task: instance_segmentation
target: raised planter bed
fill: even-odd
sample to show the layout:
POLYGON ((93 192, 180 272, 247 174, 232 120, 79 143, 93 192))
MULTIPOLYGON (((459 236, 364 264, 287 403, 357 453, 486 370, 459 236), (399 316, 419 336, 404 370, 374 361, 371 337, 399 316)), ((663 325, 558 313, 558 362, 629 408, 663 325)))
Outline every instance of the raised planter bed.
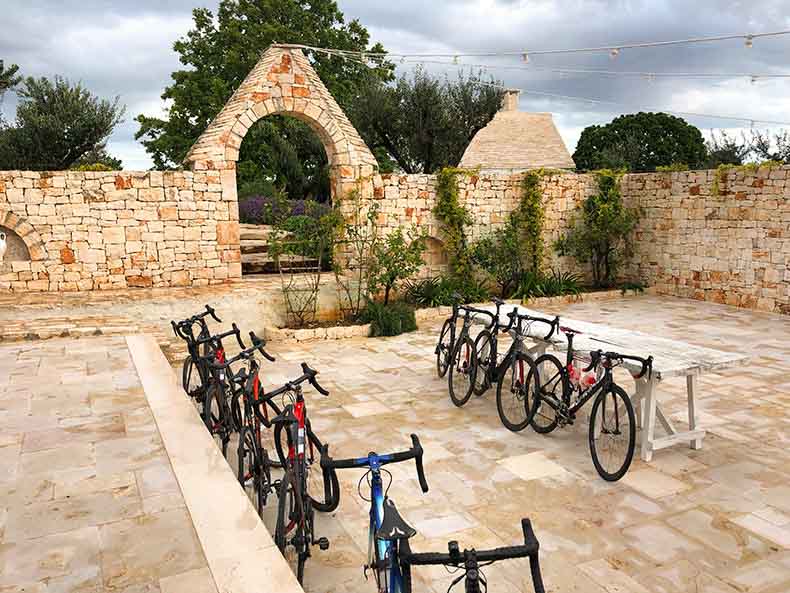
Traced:
POLYGON ((265 339, 269 341, 286 342, 301 342, 317 340, 332 340, 356 337, 367 337, 370 332, 370 324, 362 325, 334 326, 299 329, 268 327, 265 328, 265 339))

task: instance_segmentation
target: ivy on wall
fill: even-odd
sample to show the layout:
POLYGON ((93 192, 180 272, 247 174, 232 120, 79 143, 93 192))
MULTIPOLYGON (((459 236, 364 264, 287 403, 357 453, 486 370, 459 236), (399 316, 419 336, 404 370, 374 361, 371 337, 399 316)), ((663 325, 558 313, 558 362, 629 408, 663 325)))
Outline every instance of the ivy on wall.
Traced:
POLYGON ((436 195, 436 204, 433 210, 433 214, 441 224, 440 230, 448 257, 448 264, 450 276, 457 279, 463 279, 471 276, 472 264, 466 231, 466 227, 472 223, 471 215, 459 201, 459 193, 457 176, 467 172, 456 168, 443 168, 437 176, 436 195))
POLYGON ((524 270, 537 275, 541 273, 543 257, 545 250, 543 231, 545 216, 541 183, 544 177, 560 173, 556 170, 543 168, 529 171, 525 174, 520 184, 522 195, 518 206, 511 215, 511 219, 516 228, 519 241, 524 270))

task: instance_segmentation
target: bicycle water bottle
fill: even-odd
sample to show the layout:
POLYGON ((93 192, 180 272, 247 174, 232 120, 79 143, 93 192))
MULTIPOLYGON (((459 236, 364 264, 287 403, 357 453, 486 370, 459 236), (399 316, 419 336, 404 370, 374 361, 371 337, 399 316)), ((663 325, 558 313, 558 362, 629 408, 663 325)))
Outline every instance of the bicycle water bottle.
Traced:
POLYGON ((579 382, 580 386, 583 391, 588 389, 593 386, 596 382, 597 378, 595 372, 591 372, 584 375, 579 382))
POLYGON ((568 375, 570 383, 574 387, 578 386, 581 378, 581 372, 579 368, 573 360, 568 366, 568 375))

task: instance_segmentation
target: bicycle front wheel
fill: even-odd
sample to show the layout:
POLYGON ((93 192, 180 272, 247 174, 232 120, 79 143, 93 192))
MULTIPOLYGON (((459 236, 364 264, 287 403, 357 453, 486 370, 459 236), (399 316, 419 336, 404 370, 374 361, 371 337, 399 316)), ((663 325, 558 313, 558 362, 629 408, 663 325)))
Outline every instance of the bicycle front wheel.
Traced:
POLYGON ((451 357, 451 362, 448 369, 448 388, 450 397, 452 401, 456 406, 460 407, 466 404, 472 395, 475 381, 475 372, 476 368, 474 359, 475 355, 475 347, 470 337, 466 336, 461 340, 459 340, 455 347, 451 357))
POLYGON ((514 432, 519 432, 529 425, 534 407, 532 402, 537 393, 536 376, 534 369, 534 363, 531 358, 521 353, 516 353, 497 384, 497 392, 496 396, 497 410, 501 421, 505 427, 514 432))
POLYGON ((203 417, 204 423, 222 452, 223 456, 227 459, 227 449, 229 437, 226 425, 227 420, 225 412, 225 395, 223 390, 218 384, 213 384, 206 393, 204 402, 203 417))
POLYGON ((440 332, 440 336, 436 348, 436 360, 437 374, 439 378, 444 377, 447 372, 450 358, 452 343, 452 319, 447 319, 444 323, 440 332))
POLYGON ((476 367, 474 375, 475 377, 473 390, 477 396, 481 396, 491 385, 489 378, 491 365, 496 365, 496 360, 493 360, 492 335, 488 330, 482 330, 475 340, 475 363, 476 367))
POLYGON ((184 360, 182 366, 182 386, 186 394, 191 398, 199 399, 200 392, 202 388, 202 381, 198 367, 190 354, 184 360))
POLYGON ((305 522, 302 510, 297 500, 297 494, 293 486, 293 476, 290 469, 282 479, 278 495, 278 510, 274 537, 275 543, 285 559, 291 566, 296 568, 295 572, 301 584, 304 564, 304 556, 305 536, 304 532, 305 522))
POLYGON ((264 484, 263 475, 264 468, 263 463, 253 430, 246 426, 240 433, 238 448, 238 481, 254 505, 258 514, 262 516, 265 497, 264 487, 268 489, 268 484, 264 484))
POLYGON ((594 401, 590 416, 589 427, 589 441, 592 460, 599 475, 606 481, 617 481, 625 475, 632 461, 635 445, 636 432, 634 411, 629 398, 625 391, 613 383, 609 388, 601 392, 594 401))

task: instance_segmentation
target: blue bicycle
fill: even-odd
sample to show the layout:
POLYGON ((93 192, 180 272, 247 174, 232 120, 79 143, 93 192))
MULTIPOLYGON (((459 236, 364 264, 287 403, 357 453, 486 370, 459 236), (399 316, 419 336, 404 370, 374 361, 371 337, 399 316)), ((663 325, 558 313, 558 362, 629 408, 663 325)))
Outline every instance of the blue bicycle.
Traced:
POLYGON ((366 579, 368 570, 372 570, 375 575, 378 593, 407 593, 404 583, 398 548, 400 537, 411 537, 416 532, 402 522, 392 523, 392 509, 387 508, 395 505, 387 497, 387 492, 392 482, 392 475, 382 466, 412 459, 415 460, 419 482, 423 492, 428 492, 428 485, 425 478, 422 460, 423 450, 417 435, 411 434, 413 447, 407 451, 382 455, 372 452, 365 457, 340 460, 332 460, 328 453, 328 444, 322 447, 321 466, 324 471, 348 468, 368 468, 368 472, 361 478, 358 487, 360 497, 371 502, 370 513, 368 562, 364 569, 366 579), (366 479, 370 490, 370 498, 366 499, 362 491, 362 483, 366 479), (390 480, 385 488, 382 473, 389 475, 390 480), (386 539, 382 538, 383 531, 388 533, 392 536, 386 539), (384 517, 389 517, 391 521, 386 521, 384 517))

